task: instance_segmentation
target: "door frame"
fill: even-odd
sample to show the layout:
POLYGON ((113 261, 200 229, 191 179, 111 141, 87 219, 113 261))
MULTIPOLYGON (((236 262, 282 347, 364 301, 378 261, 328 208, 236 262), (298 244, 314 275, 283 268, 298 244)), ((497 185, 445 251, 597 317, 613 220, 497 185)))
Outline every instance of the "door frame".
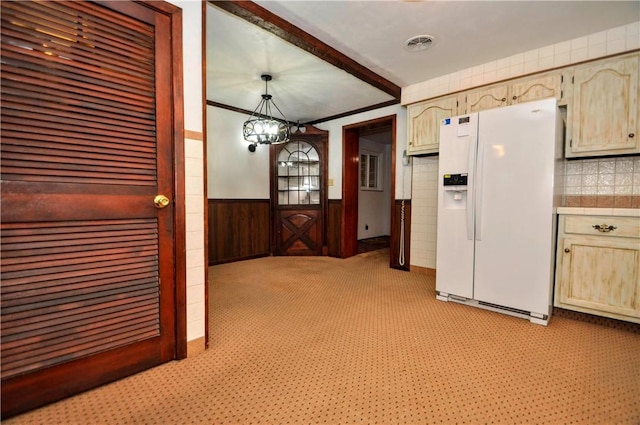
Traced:
POLYGON ((182 9, 170 3, 146 0, 139 3, 154 11, 168 16, 171 23, 171 52, 167 53, 171 55, 172 95, 173 102, 171 119, 173 131, 173 157, 174 203, 174 249, 175 273, 174 278, 175 300, 175 359, 183 359, 187 357, 187 319, 186 296, 186 223, 185 156, 185 134, 183 84, 183 26, 182 9))
POLYGON ((138 3, 156 12, 168 16, 171 23, 171 51, 167 53, 171 57, 172 95, 173 102, 170 120, 172 125, 173 143, 173 156, 172 160, 173 170, 174 198, 174 249, 175 273, 174 277, 175 301, 175 340, 174 355, 175 359, 183 359, 187 357, 187 324, 186 291, 186 213, 185 203, 186 199, 185 180, 185 138, 183 80, 183 26, 182 9, 165 1, 143 0, 136 0, 132 2, 138 3))
MULTIPOLYGON (((391 214, 390 239, 394 241, 396 225, 394 226, 396 213, 394 208, 395 202, 396 170, 396 129, 397 115, 394 114, 361 122, 343 126, 342 153, 343 160, 342 169, 343 173, 342 178, 341 225, 341 248, 342 258, 347 258, 357 254, 358 199, 359 187, 359 136, 361 131, 387 126, 391 126, 391 214)), ((392 266, 391 256, 389 265, 392 266)))

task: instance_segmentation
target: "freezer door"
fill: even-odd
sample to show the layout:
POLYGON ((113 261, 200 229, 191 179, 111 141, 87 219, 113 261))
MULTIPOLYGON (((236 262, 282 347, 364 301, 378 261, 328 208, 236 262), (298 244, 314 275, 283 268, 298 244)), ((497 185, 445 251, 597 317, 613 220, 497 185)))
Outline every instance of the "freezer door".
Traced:
POLYGON ((479 135, 476 186, 476 233, 474 299, 529 312, 548 314, 552 284, 554 215, 553 209, 555 148, 556 144, 557 109, 555 99, 551 99, 481 112, 479 118, 479 135))
POLYGON ((439 166, 437 236, 436 282, 436 291, 467 298, 473 298, 473 248, 474 242, 473 199, 472 195, 474 182, 473 175, 477 137, 477 113, 469 115, 450 118, 448 122, 444 120, 440 129, 439 166))

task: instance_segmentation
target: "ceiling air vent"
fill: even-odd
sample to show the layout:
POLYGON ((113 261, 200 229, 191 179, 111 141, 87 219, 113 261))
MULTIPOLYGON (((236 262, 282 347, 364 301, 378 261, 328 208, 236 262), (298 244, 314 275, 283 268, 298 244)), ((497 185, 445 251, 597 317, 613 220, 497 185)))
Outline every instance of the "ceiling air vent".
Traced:
POLYGON ((409 38, 405 43, 405 48, 409 51, 413 52, 422 51, 427 49, 431 47, 435 42, 435 37, 428 35, 419 35, 409 38))

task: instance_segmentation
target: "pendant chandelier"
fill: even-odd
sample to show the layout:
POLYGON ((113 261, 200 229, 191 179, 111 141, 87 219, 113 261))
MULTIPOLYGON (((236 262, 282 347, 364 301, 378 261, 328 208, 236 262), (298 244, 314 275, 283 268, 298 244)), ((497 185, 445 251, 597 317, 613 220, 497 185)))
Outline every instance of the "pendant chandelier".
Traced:
POLYGON ((265 74, 260 76, 265 83, 265 94, 262 95, 262 99, 247 121, 243 123, 243 131, 244 139, 252 144, 251 148, 258 144, 279 144, 289 142, 289 125, 285 117, 273 101, 271 96, 268 92, 268 82, 272 80, 272 75, 265 74), (281 118, 273 118, 272 107, 280 114, 281 118))

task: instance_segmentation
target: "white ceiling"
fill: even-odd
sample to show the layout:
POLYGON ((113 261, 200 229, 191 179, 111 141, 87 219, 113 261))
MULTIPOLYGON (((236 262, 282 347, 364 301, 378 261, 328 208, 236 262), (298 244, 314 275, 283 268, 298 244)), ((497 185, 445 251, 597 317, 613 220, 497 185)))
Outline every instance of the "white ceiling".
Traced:
MULTIPOLYGON (((640 1, 306 1, 281 1, 259 0, 256 3, 281 17, 386 79, 402 87, 529 50, 546 46, 640 20, 640 1), (414 35, 432 35, 435 39, 433 47, 421 52, 409 52, 404 48, 405 41, 414 35)), ((317 120, 393 100, 393 96, 364 82, 342 70, 250 23, 210 4, 207 9, 207 100, 250 111, 256 107, 265 88, 260 75, 268 72, 275 78, 269 84, 269 92, 288 120, 306 122, 317 120)))

